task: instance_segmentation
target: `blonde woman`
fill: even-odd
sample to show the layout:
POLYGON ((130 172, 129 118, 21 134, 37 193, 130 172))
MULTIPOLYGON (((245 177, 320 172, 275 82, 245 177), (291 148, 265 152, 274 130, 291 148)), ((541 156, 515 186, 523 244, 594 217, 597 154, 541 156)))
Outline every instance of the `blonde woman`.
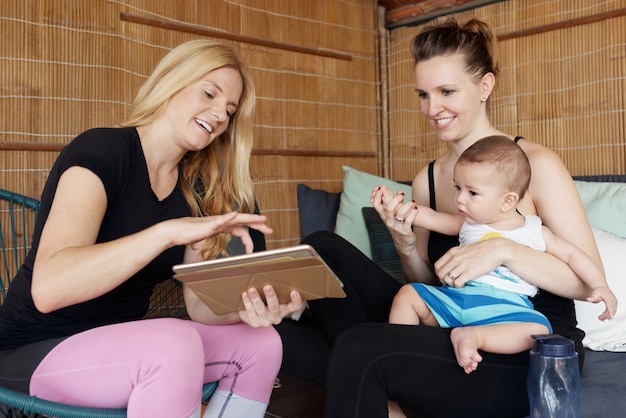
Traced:
POLYGON ((251 123, 255 99, 254 85, 245 66, 229 47, 201 39, 180 45, 164 57, 136 96, 129 119, 119 127, 91 129, 79 135, 58 155, 42 194, 32 250, 14 280, 0 314, 0 382, 44 399, 90 407, 127 408, 129 417, 200 417, 202 383, 219 381, 219 385, 206 410, 204 417, 263 417, 282 358, 281 340, 271 325, 302 307, 300 295, 293 291, 290 303, 280 304, 272 287, 263 288, 266 304, 254 288, 242 294, 245 310, 220 316, 213 313, 187 288, 182 289, 191 321, 170 318, 143 320, 154 285, 171 277, 173 265, 217 256, 225 251, 228 235, 240 237, 248 253, 253 249, 248 227, 270 234, 265 217, 253 214, 253 190, 248 167, 252 144, 251 123))

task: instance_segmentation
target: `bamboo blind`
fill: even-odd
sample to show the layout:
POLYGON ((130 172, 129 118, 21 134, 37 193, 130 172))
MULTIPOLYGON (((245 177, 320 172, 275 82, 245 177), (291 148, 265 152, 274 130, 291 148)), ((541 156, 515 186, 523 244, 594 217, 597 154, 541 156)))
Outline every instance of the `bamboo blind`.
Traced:
POLYGON ((161 57, 178 44, 195 38, 214 38, 234 47, 251 69, 257 91, 257 110, 254 124, 255 150, 251 166, 258 199, 275 232, 268 239, 268 248, 298 244, 300 237, 296 192, 297 183, 336 191, 341 189, 343 177, 342 163, 373 173, 377 170, 378 117, 379 113, 377 74, 377 6, 375 0, 318 0, 314 1, 252 0, 179 1, 119 0, 77 2, 72 0, 36 0, 28 2, 8 2, 0 12, 1 43, 0 56, 0 76, 2 80, 0 132, 0 187, 39 197, 49 170, 61 147, 83 130, 98 126, 111 126, 125 118, 135 92, 161 57))
MULTIPOLYGON (((256 142, 251 168, 260 205, 275 233, 267 239, 269 248, 297 244, 300 236, 295 186, 299 183, 332 191, 342 190, 343 164, 398 180, 407 180, 445 149, 420 114, 413 83, 409 41, 421 28, 414 27, 380 30, 376 0, 319 0, 313 1, 251 0, 180 1, 116 0, 79 2, 35 0, 28 2, 8 2, 0 12, 0 74, 1 80, 0 107, 0 187, 37 198, 60 147, 85 129, 97 126, 111 126, 125 118, 135 93, 159 59, 175 46, 190 39, 213 37, 234 47, 251 68, 259 96, 254 129, 256 142), (20 144, 37 145, 38 151, 20 144)), ((626 0, 532 0, 508 0, 467 12, 457 17, 477 16, 491 23, 499 37, 502 74, 491 100, 492 121, 502 130, 551 146, 560 156, 573 174, 625 173, 626 22, 623 16, 507 38, 510 34, 626 8, 626 0)))
MULTIPOLYGON (((557 152, 573 175, 618 174, 626 173, 626 41, 626 1, 578 0, 574 1, 537 0, 501 2, 452 16, 462 21, 475 15, 491 24, 500 40, 498 46, 501 75, 490 101, 491 122, 503 131, 546 145, 557 152)), ((390 33, 390 66, 389 108, 392 178, 411 178, 419 169, 446 150, 419 111, 418 100, 414 91, 413 65, 409 50, 410 39, 421 30, 421 26, 396 29, 390 33)))

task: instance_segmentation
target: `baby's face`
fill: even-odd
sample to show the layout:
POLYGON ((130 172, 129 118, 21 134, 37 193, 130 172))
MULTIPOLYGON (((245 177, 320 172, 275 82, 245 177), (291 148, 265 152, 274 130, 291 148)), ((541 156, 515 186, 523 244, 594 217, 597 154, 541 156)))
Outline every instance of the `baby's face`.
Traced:
POLYGON ((490 165, 478 163, 460 163, 455 166, 454 173, 454 180, 456 192, 456 197, 457 209, 461 215, 465 217, 468 222, 473 224, 482 223, 490 223, 495 221, 501 213, 501 208, 504 197, 506 193, 501 176, 500 177, 490 165))

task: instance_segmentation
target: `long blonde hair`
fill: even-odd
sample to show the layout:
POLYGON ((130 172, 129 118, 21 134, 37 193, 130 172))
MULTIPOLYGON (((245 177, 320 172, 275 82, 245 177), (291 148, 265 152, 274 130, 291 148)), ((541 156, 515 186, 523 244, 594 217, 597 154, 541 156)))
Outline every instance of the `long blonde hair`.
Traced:
MULTIPOLYGON (((253 144, 252 123, 256 97, 253 82, 247 67, 230 47, 210 40, 194 40, 182 44, 170 51, 158 64, 153 72, 140 89, 132 105, 130 116, 121 126, 142 126, 152 122, 163 113, 171 97, 209 72, 222 67, 229 67, 238 71, 242 77, 243 89, 237 110, 231 118, 228 129, 203 150, 188 152, 181 161, 182 175, 180 181, 181 190, 194 216, 203 216, 224 214, 234 210, 249 213, 254 212, 254 192, 249 168, 250 156, 253 144)), ((208 239, 203 249, 203 257, 210 258, 224 252, 229 238, 222 235, 208 239)))

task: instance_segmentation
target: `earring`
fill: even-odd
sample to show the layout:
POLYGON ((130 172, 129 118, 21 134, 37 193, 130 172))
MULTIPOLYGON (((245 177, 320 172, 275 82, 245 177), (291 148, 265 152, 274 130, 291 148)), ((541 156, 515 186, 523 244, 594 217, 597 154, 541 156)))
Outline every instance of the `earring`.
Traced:
POLYGON ((481 100, 482 102, 486 102, 487 100, 487 98, 482 98, 481 100))

